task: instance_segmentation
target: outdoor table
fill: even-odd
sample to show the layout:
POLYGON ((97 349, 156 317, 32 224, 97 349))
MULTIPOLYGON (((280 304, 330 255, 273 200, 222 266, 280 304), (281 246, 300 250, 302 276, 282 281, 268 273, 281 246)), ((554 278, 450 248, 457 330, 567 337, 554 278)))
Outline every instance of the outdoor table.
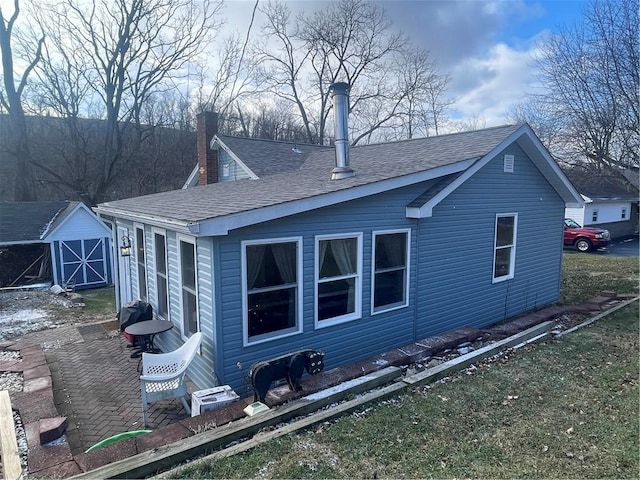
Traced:
POLYGON ((146 321, 138 322, 128 326, 125 330, 126 333, 141 338, 140 349, 131 354, 131 358, 136 358, 140 357, 142 353, 146 352, 153 353, 158 353, 161 351, 154 346, 154 339, 157 334, 167 331, 174 327, 170 321, 160 320, 148 320, 146 321))

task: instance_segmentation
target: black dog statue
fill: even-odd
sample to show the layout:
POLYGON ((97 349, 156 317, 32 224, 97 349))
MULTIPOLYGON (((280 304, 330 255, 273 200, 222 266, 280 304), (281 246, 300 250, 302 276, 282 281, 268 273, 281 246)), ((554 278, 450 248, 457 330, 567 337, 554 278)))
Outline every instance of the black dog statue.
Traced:
POLYGON ((258 362, 252 365, 249 372, 249 375, 254 392, 254 402, 260 401, 264 404, 266 395, 272 382, 275 380, 286 378, 289 388, 294 391, 300 391, 302 388, 300 384, 300 380, 305 369, 309 374, 314 375, 322 371, 324 367, 324 352, 309 350, 302 350, 293 353, 281 356, 271 360, 258 362))

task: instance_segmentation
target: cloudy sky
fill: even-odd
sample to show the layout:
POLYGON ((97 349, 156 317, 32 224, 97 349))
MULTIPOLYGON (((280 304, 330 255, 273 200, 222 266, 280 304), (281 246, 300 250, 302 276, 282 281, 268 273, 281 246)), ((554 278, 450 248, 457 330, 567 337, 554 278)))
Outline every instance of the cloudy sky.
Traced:
MULTIPOLYGON (((504 124, 504 115, 511 105, 523 99, 526 88, 535 84, 535 71, 532 60, 539 38, 557 30, 558 26, 579 20, 585 0, 379 0, 396 27, 405 32, 414 43, 429 50, 442 72, 450 73, 451 79, 448 95, 456 100, 451 115, 454 119, 476 119, 479 123, 478 127, 504 124)), ((245 35, 255 0, 227 0, 223 14, 227 20, 227 28, 245 35)), ((314 0, 286 1, 293 12, 322 8, 322 3, 314 0)), ((259 26, 263 22, 258 14, 255 25, 259 26)))

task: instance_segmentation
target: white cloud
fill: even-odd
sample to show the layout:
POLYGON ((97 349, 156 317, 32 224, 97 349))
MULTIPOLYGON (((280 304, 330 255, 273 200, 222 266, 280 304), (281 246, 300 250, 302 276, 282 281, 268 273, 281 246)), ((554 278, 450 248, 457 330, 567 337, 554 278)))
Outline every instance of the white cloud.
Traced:
POLYGON ((451 73, 452 80, 450 91, 457 100, 453 106, 454 118, 474 118, 483 120, 487 126, 499 125, 505 122, 505 114, 511 106, 525 99, 526 93, 536 84, 535 71, 533 63, 536 50, 535 45, 523 50, 515 49, 503 43, 498 43, 489 49, 486 55, 467 59, 458 64, 451 73))

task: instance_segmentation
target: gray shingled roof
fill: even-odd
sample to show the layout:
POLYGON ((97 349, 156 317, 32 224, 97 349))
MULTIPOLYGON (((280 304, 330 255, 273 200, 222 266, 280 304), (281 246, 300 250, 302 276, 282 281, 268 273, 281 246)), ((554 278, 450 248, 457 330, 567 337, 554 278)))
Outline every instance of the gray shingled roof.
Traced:
POLYGON ((18 244, 28 242, 36 242, 42 239, 43 235, 59 222, 66 210, 72 203, 68 201, 53 201, 49 202, 0 202, 0 244, 18 244))
MULTIPOLYGON (((351 188, 370 184, 464 161, 483 157, 522 126, 513 125, 492 128, 476 131, 380 144, 352 147, 350 151, 350 162, 356 173, 356 177, 335 181, 330 180, 330 174, 334 164, 334 149, 312 149, 305 161, 298 170, 266 176, 257 180, 244 180, 224 182, 104 203, 97 207, 105 213, 129 213, 182 222, 197 222, 328 194, 351 188)), ((255 142, 247 139, 236 139, 236 150, 243 144, 245 157, 240 158, 248 164, 262 155, 262 150, 250 147, 255 142)), ((275 148, 272 144, 277 142, 264 142, 275 148)))
POLYGON ((299 143, 284 142, 223 135, 216 136, 259 177, 286 172, 299 169, 312 152, 326 150, 334 151, 332 147, 299 143))
POLYGON ((605 173, 594 173, 581 168, 572 168, 565 171, 566 175, 580 193, 592 199, 607 200, 638 200, 638 189, 629 182, 624 176, 613 171, 605 173))

